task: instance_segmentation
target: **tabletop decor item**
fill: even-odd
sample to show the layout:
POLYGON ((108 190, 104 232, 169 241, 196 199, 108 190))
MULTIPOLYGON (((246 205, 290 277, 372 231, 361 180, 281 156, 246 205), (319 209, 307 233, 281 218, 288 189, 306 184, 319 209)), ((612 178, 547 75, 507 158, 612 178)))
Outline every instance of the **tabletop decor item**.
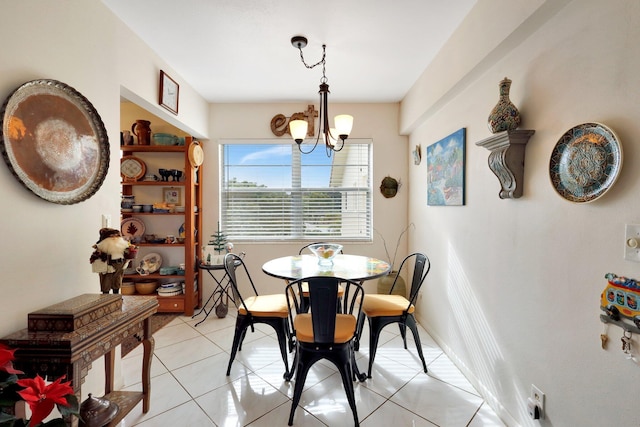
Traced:
POLYGON ((509 94, 512 81, 506 77, 499 83, 499 101, 492 110, 488 118, 488 125, 491 132, 496 133, 503 131, 514 130, 518 127, 521 121, 520 113, 513 103, 510 101, 509 94))
POLYGON ((308 246, 309 250, 316 256, 318 260, 318 264, 326 266, 331 266, 336 255, 340 253, 343 249, 343 245, 331 243, 316 243, 308 246))
POLYGON ((179 92, 179 85, 161 69, 160 73, 159 94, 159 104, 176 115, 178 114, 179 92))
POLYGON ((169 204, 178 205, 182 205, 182 195, 181 188, 175 187, 163 187, 162 192, 163 190, 163 202, 169 204))
POLYGON ((615 133, 605 125, 598 123, 585 123, 573 127, 564 133, 553 149, 550 161, 550 176, 553 187, 559 195, 570 201, 578 203, 591 202, 605 194, 615 182, 621 170, 623 157, 622 148, 615 133))
POLYGON ((0 343, 0 394, 3 399, 3 405, 0 409, 0 424, 16 427, 34 426, 43 427, 66 427, 66 423, 62 417, 43 422, 56 406, 63 417, 68 418, 79 415, 79 403, 69 382, 61 382, 65 377, 61 377, 49 384, 45 383, 44 379, 38 375, 34 378, 18 378, 24 372, 14 369, 12 362, 15 360, 14 354, 15 350, 0 343), (16 418, 14 414, 5 412, 5 407, 12 407, 19 401, 25 401, 29 406, 32 413, 31 418, 27 420, 16 418))
POLYGON ((432 206, 460 206, 465 204, 464 194, 465 190, 465 155, 466 129, 462 128, 457 131, 427 147, 427 205, 432 206))
POLYGON ((91 103, 75 89, 58 80, 32 80, 15 89, 6 99, 0 113, 0 135, 2 156, 13 174, 20 183, 40 198, 57 204, 74 204, 90 198, 101 186, 107 173, 109 164, 109 141, 105 127, 99 115, 91 103))
POLYGON ((152 131, 150 127, 150 121, 142 119, 139 119, 134 122, 131 127, 131 131, 136 135, 138 141, 138 145, 150 145, 152 131))
POLYGON ((227 237, 220 229, 220 224, 218 221, 217 226, 217 232, 210 236, 213 238, 209 241, 207 246, 216 252, 213 254, 205 248, 206 255, 205 262, 208 265, 222 265, 224 260, 224 256, 233 248, 233 245, 229 246, 229 242, 228 242, 227 237))

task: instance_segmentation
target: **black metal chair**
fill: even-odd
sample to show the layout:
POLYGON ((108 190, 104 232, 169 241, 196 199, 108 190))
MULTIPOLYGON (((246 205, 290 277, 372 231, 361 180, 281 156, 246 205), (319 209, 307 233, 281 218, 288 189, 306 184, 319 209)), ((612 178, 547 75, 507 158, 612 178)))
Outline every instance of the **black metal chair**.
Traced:
POLYGON ((242 344, 248 328, 251 327, 251 331, 254 332, 254 324, 263 323, 273 327, 277 335, 280 350, 285 367, 285 375, 289 374, 286 345, 289 337, 288 319, 289 313, 286 294, 259 295, 242 258, 237 255, 230 253, 225 256, 224 263, 225 269, 229 277, 238 309, 234 335, 230 358, 226 375, 230 375, 231 367, 237 352, 242 350, 242 344), (253 293, 250 297, 243 297, 239 290, 238 269, 245 279, 249 283, 253 293))
POLYGON ((358 331, 362 331, 365 315, 369 323, 369 362, 367 375, 371 379, 371 373, 376 353, 380 333, 385 326, 398 322, 405 349, 407 349, 406 332, 407 327, 412 331, 420 359, 426 374, 427 368, 423 354, 421 343, 414 314, 416 300, 420 289, 430 269, 430 262, 426 255, 419 253, 413 253, 403 260, 398 271, 398 275, 391 286, 388 294, 368 294, 363 297, 362 310, 358 320, 358 331), (403 296, 391 294, 398 278, 403 273, 403 268, 409 269, 413 259, 413 271, 409 299, 403 296))
POLYGON ((295 371, 295 379, 293 399, 288 425, 292 425, 295 412, 298 405, 309 369, 319 360, 326 359, 333 363, 338 369, 341 375, 343 384, 356 426, 359 424, 356 408, 353 381, 357 377, 364 382, 366 375, 360 375, 356 365, 353 343, 356 336, 357 323, 361 310, 359 302, 365 295, 362 286, 354 281, 331 277, 312 277, 293 281, 286 287, 287 301, 289 305, 289 317, 295 339, 296 351, 291 373, 284 378, 289 381, 295 371), (309 312, 303 311, 302 285, 306 281, 309 285, 309 312), (340 283, 344 288, 344 294, 340 303, 337 290, 340 283), (340 314, 336 309, 336 304, 341 304, 340 314))

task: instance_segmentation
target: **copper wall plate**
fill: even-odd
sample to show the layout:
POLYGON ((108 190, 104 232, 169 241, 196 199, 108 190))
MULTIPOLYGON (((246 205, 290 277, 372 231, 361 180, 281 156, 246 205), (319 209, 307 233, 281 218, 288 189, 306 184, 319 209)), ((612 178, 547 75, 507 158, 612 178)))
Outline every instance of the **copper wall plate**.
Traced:
POLYGON ((36 195, 48 201, 60 204, 74 204, 90 198, 102 185, 109 167, 109 143, 107 133, 101 118, 90 102, 72 87, 55 80, 35 80, 23 84, 10 94, 4 103, 0 112, 1 124, 0 129, 1 149, 3 157, 13 174, 21 183, 36 195))

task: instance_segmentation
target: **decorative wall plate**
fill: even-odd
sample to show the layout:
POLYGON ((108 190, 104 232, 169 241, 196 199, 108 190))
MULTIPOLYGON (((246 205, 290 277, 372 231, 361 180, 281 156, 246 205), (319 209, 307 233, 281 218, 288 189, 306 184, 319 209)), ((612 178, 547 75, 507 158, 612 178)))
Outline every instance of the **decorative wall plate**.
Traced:
POLYGON ((146 166, 144 162, 140 159, 134 156, 124 156, 121 160, 120 168, 121 176, 124 181, 136 181, 142 178, 145 174, 146 170, 146 166))
POLYGON ((189 147, 188 157, 192 167, 197 168, 203 163, 204 157, 203 149, 197 141, 194 141, 189 147))
POLYGON ((142 263, 148 267, 148 273, 152 274, 158 271, 162 265, 163 260, 160 254, 156 253, 150 253, 142 258, 142 263))
POLYGON ((99 114, 88 100, 73 88, 57 80, 35 80, 23 84, 11 93, 2 105, 0 133, 2 155, 14 176, 28 189, 42 199, 59 204, 74 204, 90 198, 101 186, 107 173, 109 164, 109 143, 107 133, 99 114))
POLYGON ((146 227, 144 223, 139 218, 133 217, 131 218, 126 218, 121 221, 121 233, 124 238, 128 240, 132 240, 134 238, 141 237, 144 235, 146 227))
POLYGON ((579 203, 592 201, 602 196, 615 182, 622 166, 622 148, 614 132, 604 125, 597 123, 584 123, 570 129, 564 133, 553 149, 550 161, 550 176, 553 187, 561 196, 570 201, 579 203))

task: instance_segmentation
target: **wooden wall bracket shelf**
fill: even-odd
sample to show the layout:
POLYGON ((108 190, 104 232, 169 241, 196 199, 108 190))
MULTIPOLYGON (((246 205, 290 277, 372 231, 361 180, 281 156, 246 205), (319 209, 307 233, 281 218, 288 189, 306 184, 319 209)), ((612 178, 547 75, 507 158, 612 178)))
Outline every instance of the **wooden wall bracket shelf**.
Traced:
POLYGON ((512 130, 498 133, 475 144, 478 146, 484 147, 490 151, 488 162, 489 167, 498 178, 502 188, 498 196, 503 199, 521 198, 523 191, 524 161, 526 145, 530 138, 535 132, 535 130, 512 130))

